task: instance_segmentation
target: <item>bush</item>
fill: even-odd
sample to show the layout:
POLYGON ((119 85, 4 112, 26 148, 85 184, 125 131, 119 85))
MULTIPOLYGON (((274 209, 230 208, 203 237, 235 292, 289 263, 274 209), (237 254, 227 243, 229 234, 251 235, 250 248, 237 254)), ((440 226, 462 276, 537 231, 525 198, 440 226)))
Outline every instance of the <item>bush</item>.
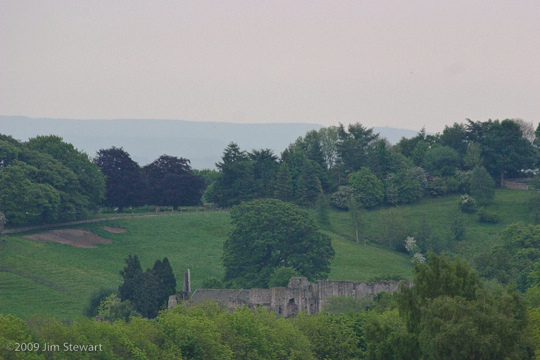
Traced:
POLYGON ((358 202, 365 208, 373 207, 380 204, 384 198, 384 187, 382 182, 372 173, 370 169, 366 167, 362 167, 360 170, 349 175, 349 183, 354 190, 358 202))
POLYGON ((447 189, 447 193, 455 193, 460 191, 460 182, 456 177, 452 176, 451 177, 447 177, 445 180, 446 187, 447 189))
POLYGON ((485 206, 492 202, 495 196, 495 182, 484 167, 478 166, 472 170, 470 181, 471 183, 471 193, 475 198, 479 204, 485 206))
POLYGON ((423 193, 422 190, 422 185, 416 176, 417 176, 415 168, 408 168, 395 173, 389 174, 385 180, 386 192, 386 201, 393 205, 399 203, 407 204, 415 201, 421 197, 423 193))
POLYGON ((409 280, 404 277, 404 276, 396 274, 392 274, 384 273, 385 274, 375 275, 370 277, 367 282, 390 281, 396 281, 409 280))
POLYGON ((379 228, 381 229, 378 238, 379 243, 387 245, 390 249, 406 253, 407 251, 403 241, 410 233, 406 222, 403 216, 395 209, 392 208, 385 211, 380 218, 379 228))
POLYGON ((470 180, 472 171, 466 171, 456 170, 454 179, 455 178, 457 180, 458 184, 458 191, 463 194, 466 194, 470 192, 470 180))
POLYGON ((112 294, 116 293, 117 291, 116 289, 108 288, 100 288, 92 293, 86 306, 83 311, 83 315, 92 318, 96 317, 98 315, 100 304, 108 297, 112 294))
POLYGON ((477 208, 476 202, 473 198, 466 194, 461 196, 459 201, 458 204, 460 210, 465 213, 472 213, 476 212, 476 208, 477 208))
POLYGON ((484 223, 496 224, 500 222, 500 219, 498 215, 488 212, 484 209, 481 209, 478 213, 479 218, 479 222, 484 223))
POLYGON ((348 207, 349 202, 354 198, 354 190, 352 187, 348 186, 339 186, 337 191, 331 195, 331 201, 332 205, 340 209, 346 210, 348 207))
POLYGON ((431 175, 436 176, 450 176, 454 174, 455 170, 459 168, 460 162, 460 157, 457 151, 447 146, 435 146, 428 150, 425 155, 423 163, 424 167, 431 175))
POLYGON ((430 196, 440 197, 447 193, 448 190, 445 181, 442 177, 437 177, 428 183, 428 187, 427 188, 430 196))

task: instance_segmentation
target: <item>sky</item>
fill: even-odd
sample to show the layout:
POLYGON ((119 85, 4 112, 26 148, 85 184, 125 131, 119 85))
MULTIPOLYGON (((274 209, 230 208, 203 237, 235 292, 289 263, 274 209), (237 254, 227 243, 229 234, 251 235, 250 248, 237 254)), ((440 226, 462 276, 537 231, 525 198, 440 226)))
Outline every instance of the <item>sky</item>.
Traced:
POLYGON ((248 123, 316 123, 326 126, 359 122, 369 127, 382 126, 439 132, 447 125, 471 119, 477 121, 492 119, 520 118, 537 124, 540 118, 540 1, 461 0, 397 1, 292 1, 135 1, 95 1, 0 0, 0 115, 79 119, 172 119, 248 123))

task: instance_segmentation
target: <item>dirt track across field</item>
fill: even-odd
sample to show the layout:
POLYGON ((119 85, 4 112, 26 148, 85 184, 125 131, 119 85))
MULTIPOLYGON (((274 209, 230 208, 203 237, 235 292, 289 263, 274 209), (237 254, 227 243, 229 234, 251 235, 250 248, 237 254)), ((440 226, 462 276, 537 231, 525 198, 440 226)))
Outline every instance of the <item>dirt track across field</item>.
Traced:
POLYGON ((95 244, 112 244, 112 241, 98 236, 87 230, 75 229, 64 229, 60 230, 52 230, 42 233, 24 236, 26 238, 30 240, 48 242, 55 242, 82 248, 96 248, 95 244))
POLYGON ((125 233, 128 231, 125 229, 121 228, 117 228, 105 226, 101 227, 101 228, 111 233, 125 233))
POLYGON ((92 223, 112 220, 131 219, 147 218, 156 217, 173 216, 186 215, 203 215, 211 213, 223 213, 229 211, 223 211, 213 211, 176 213, 165 214, 149 215, 122 216, 117 216, 113 217, 84 220, 63 223, 55 224, 50 224, 46 225, 25 227, 21 228, 6 229, 0 234, 8 234, 51 228, 68 226, 88 223, 92 223))

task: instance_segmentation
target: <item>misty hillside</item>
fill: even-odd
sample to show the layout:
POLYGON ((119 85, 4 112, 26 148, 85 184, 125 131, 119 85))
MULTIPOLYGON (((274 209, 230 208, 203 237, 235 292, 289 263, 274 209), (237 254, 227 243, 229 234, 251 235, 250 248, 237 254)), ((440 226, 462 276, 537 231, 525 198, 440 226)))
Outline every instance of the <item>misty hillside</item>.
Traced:
MULTIPOLYGON (((57 135, 92 156, 101 148, 108 148, 112 146, 123 147, 141 166, 151 162, 161 155, 166 154, 190 159, 193 169, 214 168, 227 144, 234 140, 243 150, 269 148, 279 155, 290 143, 310 130, 319 130, 323 125, 300 123, 245 124, 218 122, 196 122, 180 120, 151 120, 147 119, 87 120, 32 118, 21 116, 0 116, 0 133, 7 134, 23 141, 38 135, 57 135)), ((392 143, 396 143, 403 136, 412 138, 418 131, 383 127, 377 127, 373 129, 392 143)))

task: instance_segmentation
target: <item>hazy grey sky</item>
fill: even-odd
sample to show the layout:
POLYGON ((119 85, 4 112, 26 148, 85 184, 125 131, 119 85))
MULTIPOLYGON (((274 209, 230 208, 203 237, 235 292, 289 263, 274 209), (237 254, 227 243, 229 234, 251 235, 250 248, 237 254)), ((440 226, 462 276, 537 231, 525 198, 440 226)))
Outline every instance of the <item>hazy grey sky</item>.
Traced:
POLYGON ((261 123, 266 122, 305 122, 329 125, 359 121, 368 126, 386 126, 419 129, 425 124, 429 132, 441 131, 444 125, 470 118, 474 120, 501 119, 519 117, 536 124, 540 119, 540 1, 456 1, 230 1, 50 1, 0 0, 0 115, 83 119, 150 118, 261 123))

